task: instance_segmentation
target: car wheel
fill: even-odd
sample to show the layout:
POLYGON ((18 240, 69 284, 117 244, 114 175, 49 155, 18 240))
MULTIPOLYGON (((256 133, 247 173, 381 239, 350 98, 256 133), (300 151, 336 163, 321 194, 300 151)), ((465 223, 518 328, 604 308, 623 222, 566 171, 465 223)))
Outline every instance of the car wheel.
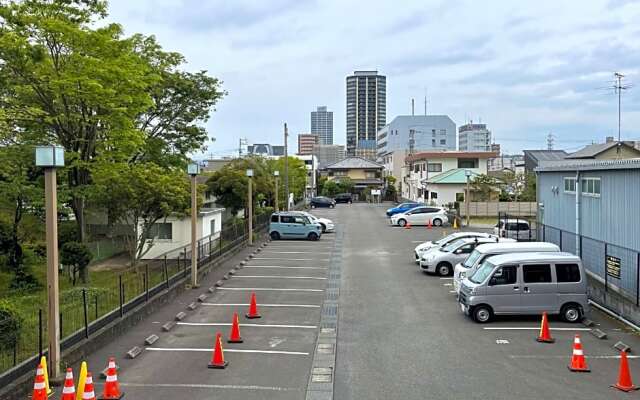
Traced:
POLYGON ((434 219, 432 223, 433 223, 433 226, 440 227, 438 226, 442 226, 442 220, 437 218, 435 219, 434 219))
POLYGON ((348 200, 348 204, 352 204, 352 200, 348 200))
POLYGON ((321 226, 322 232, 324 233, 326 232, 326 228, 325 224, 320 224, 321 226))
POLYGON ((571 303, 563 306, 561 312, 561 316, 566 322, 573 323, 579 322, 582 318, 582 311, 578 304, 571 303))
POLYGON ((280 234, 278 232, 274 231, 270 233, 270 236, 272 240, 279 240, 280 238, 280 234))
POLYGON ((402 219, 399 219, 397 223, 400 227, 404 227, 406 224, 407 223, 406 220, 402 219))
POLYGON ((312 241, 317 241, 319 238, 318 234, 314 232, 312 232, 308 234, 308 239, 312 241))
POLYGON ((329 208, 334 208, 335 207, 332 203, 331 205, 330 203, 329 208))
POLYGON ((481 305, 477 306, 473 309, 472 316, 475 322, 480 323, 486 323, 490 321, 492 317, 492 311, 490 307, 485 305, 481 305))
POLYGON ((310 203, 312 204, 310 205, 312 209, 316 208, 316 205, 314 203, 310 203))
POLYGON ((448 276, 452 274, 452 265, 446 262, 442 262, 437 265, 437 266, 436 270, 440 276, 448 276))

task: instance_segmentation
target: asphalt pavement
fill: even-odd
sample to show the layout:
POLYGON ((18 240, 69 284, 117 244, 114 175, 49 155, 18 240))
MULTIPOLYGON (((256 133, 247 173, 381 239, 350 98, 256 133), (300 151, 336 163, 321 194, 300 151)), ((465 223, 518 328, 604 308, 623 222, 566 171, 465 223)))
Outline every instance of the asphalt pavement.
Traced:
MULTIPOLYGON (((389 226, 383 210, 389 205, 353 204, 323 213, 344 227, 344 242, 341 289, 339 303, 339 324, 334 398, 342 400, 382 399, 619 399, 639 396, 620 392, 608 386, 616 382, 619 362, 618 353, 612 346, 619 339, 637 349, 640 342, 634 334, 595 311, 589 316, 609 335, 607 340, 598 340, 583 324, 568 324, 551 317, 552 335, 557 339, 553 345, 535 342, 540 319, 528 317, 509 317, 484 325, 476 324, 462 313, 452 291, 451 280, 425 274, 414 263, 412 250, 419 242, 439 238, 452 229, 416 227, 410 230, 389 226), (572 373, 567 368, 572 352, 574 334, 580 334, 591 373, 572 373)), ((640 381, 640 363, 635 357, 629 360, 633 374, 640 381)))

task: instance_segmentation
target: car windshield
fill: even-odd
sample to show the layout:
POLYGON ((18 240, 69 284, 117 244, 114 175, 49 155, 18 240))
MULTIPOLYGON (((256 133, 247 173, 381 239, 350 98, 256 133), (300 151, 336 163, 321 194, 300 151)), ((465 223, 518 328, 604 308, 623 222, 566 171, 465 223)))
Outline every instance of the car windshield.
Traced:
POLYGON ((482 257, 482 253, 476 249, 467 257, 467 258, 463 264, 464 267, 469 268, 473 267, 474 264, 482 257))
POLYGON ((483 262, 476 272, 469 278, 470 281, 477 284, 484 282, 494 269, 495 265, 488 260, 483 262))
POLYGON ((456 240, 448 244, 441 249, 443 251, 448 252, 452 252, 465 243, 465 241, 463 240, 456 240))
POLYGON ((451 234, 432 243, 442 246, 440 247, 444 247, 452 242, 458 240, 460 235, 456 234, 451 234))

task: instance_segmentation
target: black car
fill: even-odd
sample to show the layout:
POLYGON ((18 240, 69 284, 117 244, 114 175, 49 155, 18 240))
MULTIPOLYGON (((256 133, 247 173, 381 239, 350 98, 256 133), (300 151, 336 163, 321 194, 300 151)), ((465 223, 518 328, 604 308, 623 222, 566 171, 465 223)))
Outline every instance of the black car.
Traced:
POLYGON ((335 203, 347 203, 351 204, 352 202, 352 195, 349 193, 340 193, 342 194, 338 194, 334 197, 335 203))
POLYGON ((334 200, 326 197, 320 196, 316 197, 311 198, 310 203, 310 207, 313 208, 323 207, 334 208, 336 203, 334 200))

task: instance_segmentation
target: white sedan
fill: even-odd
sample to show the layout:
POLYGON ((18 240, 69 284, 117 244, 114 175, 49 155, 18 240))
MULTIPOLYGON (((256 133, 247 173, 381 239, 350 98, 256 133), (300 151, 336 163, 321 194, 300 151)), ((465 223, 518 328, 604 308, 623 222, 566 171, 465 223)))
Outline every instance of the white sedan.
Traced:
POLYGON ((489 233, 475 232, 467 232, 463 231, 461 232, 455 232, 447 236, 435 241, 429 241, 422 243, 415 247, 414 252, 415 262, 419 265, 421 256, 428 251, 434 248, 441 248, 454 241, 459 239, 470 238, 483 238, 498 237, 489 233))
POLYGON ((390 219, 390 223, 393 225, 397 225, 403 227, 408 224, 413 225, 427 225, 430 223, 434 226, 441 226, 449 221, 444 208, 427 206, 419 206, 421 207, 416 207, 404 213, 393 215, 390 219))
POLYGON ((304 211, 300 211, 299 213, 306 216, 310 219, 312 223, 316 223, 320 225, 322 229, 322 233, 333 232, 334 232, 335 228, 335 226, 332 220, 325 218, 321 218, 314 216, 314 215, 304 211))

